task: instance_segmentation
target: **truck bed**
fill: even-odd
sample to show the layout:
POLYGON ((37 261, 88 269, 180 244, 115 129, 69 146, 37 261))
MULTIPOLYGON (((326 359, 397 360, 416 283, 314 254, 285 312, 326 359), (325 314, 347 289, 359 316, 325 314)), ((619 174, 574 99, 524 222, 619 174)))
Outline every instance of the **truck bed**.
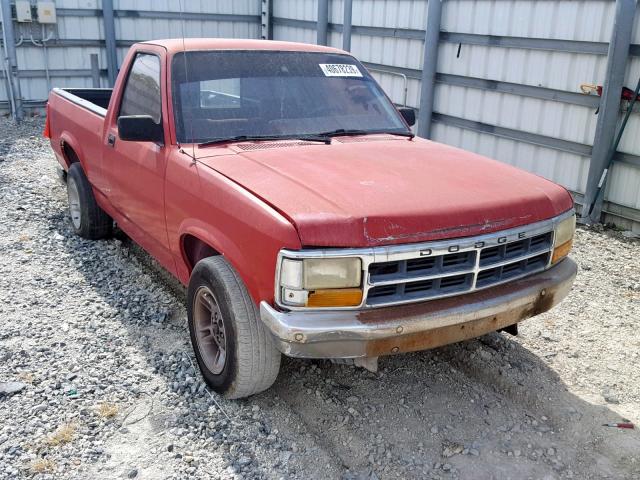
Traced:
POLYGON ((113 89, 109 88, 54 88, 53 92, 70 101, 103 117, 106 116, 106 113, 112 93, 113 89))
POLYGON ((82 163, 85 173, 94 187, 100 190, 103 186, 100 182, 101 177, 99 173, 101 166, 104 123, 109 103, 112 93, 112 89, 76 88, 54 88, 49 96, 47 113, 53 149, 59 162, 63 169, 67 170, 71 162, 81 159, 92 159, 92 161, 82 163))

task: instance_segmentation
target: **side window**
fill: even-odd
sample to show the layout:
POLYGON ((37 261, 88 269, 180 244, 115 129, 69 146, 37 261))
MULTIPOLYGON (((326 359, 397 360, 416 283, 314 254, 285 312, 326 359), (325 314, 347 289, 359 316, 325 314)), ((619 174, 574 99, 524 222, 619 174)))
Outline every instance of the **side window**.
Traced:
POLYGON ((160 61, 157 56, 149 54, 138 54, 135 59, 129 74, 124 90, 119 116, 138 115, 150 115, 158 125, 161 120, 160 66, 160 61))

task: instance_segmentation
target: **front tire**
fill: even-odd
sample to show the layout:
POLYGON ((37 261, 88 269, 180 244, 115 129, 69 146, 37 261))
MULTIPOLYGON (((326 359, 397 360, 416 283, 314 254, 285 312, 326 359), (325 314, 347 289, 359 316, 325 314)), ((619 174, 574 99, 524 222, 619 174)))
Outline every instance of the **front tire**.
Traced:
POLYGON ((275 347, 269 333, 261 321, 256 307, 241 279, 232 267, 220 256, 204 258, 194 267, 189 284, 187 298, 188 321, 191 339, 198 365, 207 384, 215 391, 230 399, 244 398, 268 389, 274 382, 278 374, 281 357, 280 353, 275 347))
POLYGON ((74 232, 81 237, 94 240, 104 238, 111 235, 113 226, 113 221, 106 212, 103 211, 97 203, 91 186, 79 162, 71 164, 67 174, 67 190, 69 206, 69 211, 74 232))

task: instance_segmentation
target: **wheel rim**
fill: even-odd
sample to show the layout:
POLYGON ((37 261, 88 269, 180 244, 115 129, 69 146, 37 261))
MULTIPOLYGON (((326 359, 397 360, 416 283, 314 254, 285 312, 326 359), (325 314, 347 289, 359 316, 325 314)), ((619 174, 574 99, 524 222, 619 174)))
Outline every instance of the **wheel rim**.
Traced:
POLYGON ((217 301, 211 290, 207 286, 202 286, 195 292, 193 313, 194 319, 194 325, 198 350, 203 361, 208 369, 215 374, 220 374, 224 368, 226 361, 226 348, 227 350, 225 328, 222 314, 217 301))
POLYGON ((79 194, 75 181, 71 178, 69 178, 67 183, 68 187, 68 199, 70 214, 73 225, 76 229, 79 229, 81 224, 81 212, 79 194))

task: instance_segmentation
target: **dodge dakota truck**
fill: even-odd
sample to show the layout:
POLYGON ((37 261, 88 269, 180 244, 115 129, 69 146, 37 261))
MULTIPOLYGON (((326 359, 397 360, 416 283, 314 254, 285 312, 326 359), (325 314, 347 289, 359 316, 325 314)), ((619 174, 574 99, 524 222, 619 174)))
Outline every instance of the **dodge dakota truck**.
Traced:
POLYGON ((176 39, 137 43, 129 50, 113 89, 53 89, 48 100, 45 132, 66 179, 71 227, 80 236, 92 240, 108 237, 116 225, 187 287, 188 323, 195 356, 206 383, 227 398, 245 397, 267 389, 277 377, 282 354, 300 358, 330 359, 375 370, 380 356, 427 349, 501 330, 515 333, 518 322, 548 310, 569 294, 577 266, 568 256, 576 227, 572 198, 565 189, 545 179, 494 160, 414 136, 410 128, 416 120, 413 110, 396 108, 363 65, 347 52, 322 46, 258 40, 176 39))

